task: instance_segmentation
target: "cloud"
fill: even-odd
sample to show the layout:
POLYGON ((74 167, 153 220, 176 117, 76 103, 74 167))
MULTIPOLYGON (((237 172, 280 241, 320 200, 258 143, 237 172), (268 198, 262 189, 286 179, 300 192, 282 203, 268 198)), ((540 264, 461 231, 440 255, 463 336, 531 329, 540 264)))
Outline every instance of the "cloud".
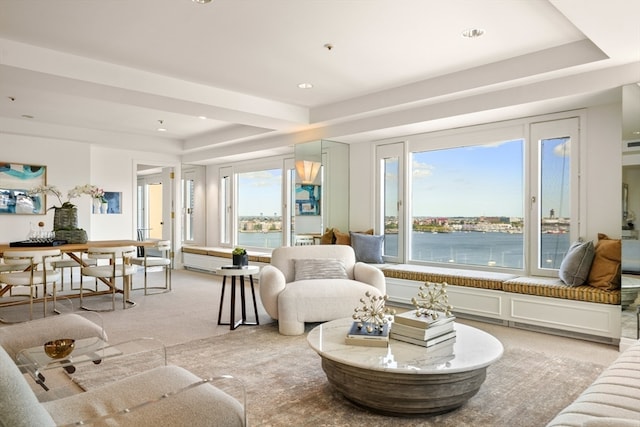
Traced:
POLYGON ((412 173, 414 178, 421 178, 431 176, 433 176, 434 166, 429 164, 414 161, 412 167, 412 173))
POLYGON ((555 155, 559 157, 570 157, 570 141, 568 138, 568 140, 554 147, 553 151, 554 155, 555 155))

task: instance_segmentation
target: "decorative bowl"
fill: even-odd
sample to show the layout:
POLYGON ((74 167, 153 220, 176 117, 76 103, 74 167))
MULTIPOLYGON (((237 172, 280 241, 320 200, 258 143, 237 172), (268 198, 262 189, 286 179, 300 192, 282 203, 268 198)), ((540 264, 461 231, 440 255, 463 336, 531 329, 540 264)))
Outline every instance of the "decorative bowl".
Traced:
POLYGON ((75 339, 65 338, 63 339, 59 339, 47 342, 44 345, 44 350, 47 355, 48 356, 54 359, 58 359, 66 357, 73 351, 75 343, 75 339))

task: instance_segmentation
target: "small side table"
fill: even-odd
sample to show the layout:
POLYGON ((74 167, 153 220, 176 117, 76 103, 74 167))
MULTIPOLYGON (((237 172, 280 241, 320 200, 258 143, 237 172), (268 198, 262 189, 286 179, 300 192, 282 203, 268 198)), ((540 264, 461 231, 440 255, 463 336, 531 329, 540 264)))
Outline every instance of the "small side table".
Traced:
POLYGON ((232 331, 241 325, 259 325, 258 313, 254 286, 253 275, 259 272, 258 266, 248 266, 244 268, 222 268, 214 270, 216 274, 223 276, 223 280, 218 318, 218 325, 229 325, 232 331), (245 276, 249 276, 254 309, 255 318, 255 322, 247 322, 245 302, 245 276), (230 313, 230 318, 228 323, 222 323, 222 313, 227 277, 231 277, 231 290, 230 313), (236 277, 240 277, 240 291, 242 318, 236 322, 235 315, 235 311, 236 281, 236 277))

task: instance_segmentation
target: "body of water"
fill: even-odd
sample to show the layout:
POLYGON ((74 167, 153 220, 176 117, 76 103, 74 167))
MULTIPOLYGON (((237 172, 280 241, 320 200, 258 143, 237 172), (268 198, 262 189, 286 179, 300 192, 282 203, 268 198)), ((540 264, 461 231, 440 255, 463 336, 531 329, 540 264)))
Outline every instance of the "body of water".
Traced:
MULTIPOLYGON (((524 238, 522 234, 469 232, 437 233, 414 232, 412 236, 411 259, 417 261, 423 261, 443 263, 456 263, 468 265, 500 267, 522 269, 524 261, 524 238)), ((559 268, 560 264, 570 245, 569 234, 542 234, 541 238, 543 263, 545 268, 559 268)), ((245 247, 259 247, 272 249, 282 245, 282 232, 255 233, 240 233, 238 245, 245 247)), ((388 233, 385 237, 385 253, 392 254, 397 254, 397 235, 388 233)))
MULTIPOLYGON (((524 260, 524 239, 523 234, 468 232, 440 233, 430 233, 414 232, 412 236, 411 253, 411 260, 444 263, 455 263, 482 266, 491 266, 522 269, 524 260)), ((543 234, 541 240, 544 268, 558 268, 570 245, 569 234, 543 234)), ((397 235, 387 234, 385 238, 385 253, 397 254, 397 235)))

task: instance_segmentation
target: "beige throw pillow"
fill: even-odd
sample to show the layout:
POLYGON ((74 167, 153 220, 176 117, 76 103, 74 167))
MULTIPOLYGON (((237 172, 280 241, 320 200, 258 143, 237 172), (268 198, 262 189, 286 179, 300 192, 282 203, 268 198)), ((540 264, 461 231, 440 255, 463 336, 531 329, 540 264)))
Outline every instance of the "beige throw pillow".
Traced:
POLYGON ((595 287, 610 290, 620 289, 621 283, 621 240, 617 239, 610 239, 606 234, 598 233, 598 241, 595 247, 595 253, 588 280, 588 284, 595 287))

